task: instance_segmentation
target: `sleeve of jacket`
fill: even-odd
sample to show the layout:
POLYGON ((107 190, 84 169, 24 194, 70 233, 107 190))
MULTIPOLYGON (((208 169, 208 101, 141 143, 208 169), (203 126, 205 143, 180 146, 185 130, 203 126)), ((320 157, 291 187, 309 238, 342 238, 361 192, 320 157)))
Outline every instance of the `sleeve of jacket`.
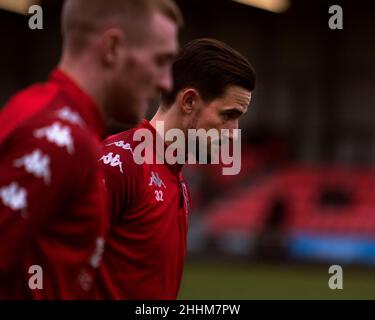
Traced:
POLYGON ((111 222, 113 223, 122 216, 125 212, 130 210, 138 200, 141 193, 141 180, 143 176, 142 167, 134 162, 132 148, 130 144, 120 140, 109 138, 104 143, 104 148, 103 153, 99 160, 99 163, 104 173, 106 185, 111 222))
POLYGON ((82 191, 86 189, 92 178, 90 173, 94 163, 88 163, 87 158, 88 152, 92 152, 88 146, 86 139, 80 130, 62 122, 54 121, 48 121, 30 125, 18 130, 2 147, 0 153, 0 270, 7 270, 22 257, 26 250, 29 239, 33 239, 48 224, 50 220, 72 204, 82 191))

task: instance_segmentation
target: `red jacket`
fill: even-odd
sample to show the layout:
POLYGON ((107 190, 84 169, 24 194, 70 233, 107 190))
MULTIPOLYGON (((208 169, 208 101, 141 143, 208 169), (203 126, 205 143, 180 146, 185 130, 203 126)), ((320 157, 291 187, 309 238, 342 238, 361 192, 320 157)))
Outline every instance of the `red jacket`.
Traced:
MULTIPOLYGON (((132 140, 136 128, 108 138, 105 142, 105 150, 100 160, 101 165, 105 173, 108 195, 112 216, 112 222, 103 259, 94 288, 94 297, 100 299, 176 299, 179 289, 182 276, 186 249, 186 239, 188 224, 189 193, 181 175, 181 165, 155 164, 137 165, 133 158, 134 148, 140 143, 132 140)), ((145 120, 138 128, 149 129, 152 133, 155 142, 156 130, 145 120)))
POLYGON ((88 96, 79 89, 76 84, 60 71, 54 71, 47 83, 32 86, 14 97, 0 114, 0 299, 71 299, 86 298, 92 284, 94 270, 98 265, 104 244, 104 237, 108 224, 103 180, 97 161, 101 146, 100 139, 103 135, 104 128, 99 109, 88 96), (43 274, 43 289, 30 289, 29 282, 34 272, 30 266, 41 266, 43 274))

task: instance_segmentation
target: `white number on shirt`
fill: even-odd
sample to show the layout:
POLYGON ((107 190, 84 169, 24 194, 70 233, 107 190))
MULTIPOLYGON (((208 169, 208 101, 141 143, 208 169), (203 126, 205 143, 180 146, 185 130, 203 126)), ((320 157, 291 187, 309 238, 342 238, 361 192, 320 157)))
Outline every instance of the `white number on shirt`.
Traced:
POLYGON ((155 190, 155 196, 156 200, 160 202, 163 201, 164 201, 163 196, 163 191, 159 190, 155 190))

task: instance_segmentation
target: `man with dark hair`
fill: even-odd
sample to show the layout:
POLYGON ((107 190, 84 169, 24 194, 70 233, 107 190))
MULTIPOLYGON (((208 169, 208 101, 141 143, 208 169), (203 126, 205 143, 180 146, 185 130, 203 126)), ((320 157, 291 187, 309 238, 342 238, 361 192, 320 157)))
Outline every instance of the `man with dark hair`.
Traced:
POLYGON ((104 239, 108 226, 108 217, 103 180, 97 159, 101 151, 100 141, 104 136, 107 122, 112 119, 134 125, 142 119, 149 100, 161 91, 168 91, 172 87, 171 66, 173 58, 177 52, 177 34, 181 19, 180 11, 171 0, 66 0, 63 8, 62 25, 64 42, 61 61, 47 83, 34 85, 13 97, 0 115, 0 299, 69 299, 86 298, 92 285, 94 270, 98 267, 104 247, 104 239))
POLYGON ((246 59, 232 48, 221 42, 209 39, 201 39, 190 42, 182 49, 173 65, 174 88, 170 94, 163 94, 161 106, 151 122, 145 121, 138 127, 108 138, 105 142, 105 150, 100 162, 104 171, 110 207, 111 223, 107 246, 94 288, 94 297, 101 299, 176 299, 180 286, 186 250, 186 238, 188 225, 189 193, 181 173, 182 164, 178 163, 173 164, 156 161, 163 157, 165 149, 171 144, 158 129, 158 123, 162 123, 166 131, 176 129, 182 131, 184 136, 183 144, 187 143, 188 129, 213 129, 218 130, 227 129, 233 139, 233 129, 238 129, 238 120, 247 110, 255 84, 255 74, 253 68, 246 59), (138 135, 145 130, 150 133, 152 142, 146 145, 144 158, 149 154, 153 161, 139 165, 136 159, 137 148, 141 145, 138 135), (162 143, 161 150, 154 146, 161 138, 162 143), (117 158, 116 164, 110 163, 109 158, 117 158), (146 152, 151 147, 151 153, 146 152))
POLYGON ((212 39, 198 39, 187 44, 176 58, 173 64, 174 83, 173 90, 162 93, 162 106, 166 107, 170 107, 175 101, 179 92, 183 89, 191 87, 199 91, 201 97, 206 103, 224 95, 229 86, 235 86, 252 91, 255 85, 255 73, 247 60, 239 53, 227 45, 219 41, 212 39))

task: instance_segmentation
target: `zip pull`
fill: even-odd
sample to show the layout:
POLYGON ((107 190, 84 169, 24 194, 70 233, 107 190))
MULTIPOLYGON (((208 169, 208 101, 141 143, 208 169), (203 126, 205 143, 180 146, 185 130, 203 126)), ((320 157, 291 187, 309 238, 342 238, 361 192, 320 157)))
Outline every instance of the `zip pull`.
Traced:
POLYGON ((183 193, 182 186, 180 178, 178 178, 178 181, 179 195, 180 196, 179 203, 180 201, 179 206, 182 207, 183 207, 184 201, 184 197, 183 193))

